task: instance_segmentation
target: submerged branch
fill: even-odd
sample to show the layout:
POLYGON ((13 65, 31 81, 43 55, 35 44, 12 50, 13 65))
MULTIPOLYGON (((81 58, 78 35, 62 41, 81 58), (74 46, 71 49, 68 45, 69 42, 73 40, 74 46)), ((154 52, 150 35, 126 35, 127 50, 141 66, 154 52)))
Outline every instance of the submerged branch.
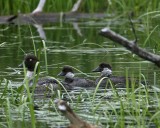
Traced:
POLYGON ((144 59, 150 61, 154 63, 159 67, 160 67, 160 56, 147 51, 137 46, 134 41, 131 41, 120 35, 116 33, 108 28, 104 28, 100 31, 100 35, 104 36, 104 37, 108 38, 113 41, 117 43, 118 43, 126 48, 135 54, 144 59))
POLYGON ((86 13, 71 12, 68 12, 64 13, 46 13, 30 14, 21 14, 9 16, 0 16, 0 24, 6 24, 11 23, 20 25, 27 24, 40 24, 51 23, 58 22, 63 21, 61 22, 68 21, 78 21, 84 19, 82 20, 89 19, 102 19, 108 16, 106 15, 108 14, 102 13, 96 13, 92 14, 86 13))

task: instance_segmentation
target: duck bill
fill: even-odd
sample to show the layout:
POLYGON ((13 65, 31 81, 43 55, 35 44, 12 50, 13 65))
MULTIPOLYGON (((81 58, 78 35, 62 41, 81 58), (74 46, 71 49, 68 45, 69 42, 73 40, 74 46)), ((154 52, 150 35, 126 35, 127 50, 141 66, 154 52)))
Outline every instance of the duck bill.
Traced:
POLYGON ((64 72, 60 72, 57 76, 65 76, 65 73, 64 72))
POLYGON ((98 67, 93 70, 91 71, 94 72, 101 72, 99 67, 98 67))

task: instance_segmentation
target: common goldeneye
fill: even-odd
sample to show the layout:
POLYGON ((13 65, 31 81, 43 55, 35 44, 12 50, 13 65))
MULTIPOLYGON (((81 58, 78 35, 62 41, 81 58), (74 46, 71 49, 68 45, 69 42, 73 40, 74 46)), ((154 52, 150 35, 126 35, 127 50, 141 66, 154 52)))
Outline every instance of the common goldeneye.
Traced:
POLYGON ((59 76, 64 76, 65 78, 63 83, 65 83, 72 87, 91 87, 95 86, 95 85, 94 81, 87 79, 83 78, 73 77, 75 76, 73 70, 70 66, 64 66, 62 70, 58 75, 59 76))
MULTIPOLYGON (((33 54, 29 54, 25 56, 24 60, 24 64, 27 69, 26 74, 25 80, 27 80, 30 87, 33 87, 34 83, 35 80, 36 82, 35 94, 36 93, 46 93, 51 91, 52 90, 56 90, 61 88, 61 87, 57 81, 56 81, 54 77, 47 76, 45 77, 39 77, 37 81, 36 80, 36 76, 35 78, 36 73, 34 73, 35 68, 37 63, 39 62, 38 58, 34 55, 33 54)), ((69 87, 65 86, 66 89, 69 89, 67 88, 69 87)))
POLYGON ((102 87, 106 87, 110 88, 112 83, 115 86, 113 87, 120 88, 126 88, 127 82, 128 80, 128 85, 130 88, 132 84, 130 83, 134 82, 133 83, 135 82, 136 84, 140 82, 136 80, 136 81, 129 77, 128 78, 121 76, 112 76, 112 69, 111 65, 110 65, 106 63, 102 63, 95 69, 91 71, 96 72, 100 72, 101 74, 101 76, 100 77, 96 79, 95 84, 97 85, 99 82, 101 88, 102 87))

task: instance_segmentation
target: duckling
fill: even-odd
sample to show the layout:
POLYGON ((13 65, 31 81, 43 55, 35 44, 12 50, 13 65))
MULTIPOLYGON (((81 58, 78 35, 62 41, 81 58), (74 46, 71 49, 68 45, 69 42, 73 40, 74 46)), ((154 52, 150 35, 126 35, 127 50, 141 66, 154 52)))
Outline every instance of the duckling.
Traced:
MULTIPOLYGON (((47 76, 46 77, 42 77, 37 80, 36 84, 35 93, 40 93, 44 92, 48 90, 56 90, 60 87, 58 83, 53 77, 47 76)), ((26 80, 27 78, 30 87, 32 87, 34 83, 35 78, 34 74, 35 66, 36 68, 36 63, 40 62, 39 61, 37 57, 31 54, 27 54, 24 59, 24 64, 27 69, 26 76, 26 80)), ((66 86, 65 86, 66 88, 68 87, 66 86)))
POLYGON ((91 87, 95 86, 95 85, 94 81, 88 79, 73 77, 75 76, 73 70, 70 66, 64 66, 62 70, 58 75, 59 76, 64 76, 65 78, 63 82, 64 83, 68 84, 70 87, 91 87))
POLYGON ((56 104, 58 108, 65 117, 70 121, 70 126, 69 124, 68 128, 99 128, 98 126, 90 124, 87 122, 81 119, 77 116, 66 102, 62 100, 57 100, 59 99, 55 100, 55 104, 56 104))
MULTIPOLYGON (((130 87, 131 85, 131 78, 127 78, 126 80, 126 77, 120 76, 112 76, 112 69, 111 65, 110 65, 106 63, 100 63, 98 67, 95 69, 91 71, 96 72, 100 72, 101 74, 102 75, 98 78, 97 78, 95 82, 96 84, 97 85, 99 81, 103 78, 105 78, 101 81, 100 86, 101 87, 106 87, 107 84, 107 87, 110 87, 110 84, 109 79, 111 82, 114 86, 114 87, 119 88, 125 88, 127 83, 126 84, 127 79, 130 87)), ((138 83, 138 82, 139 81, 135 82, 138 83)))

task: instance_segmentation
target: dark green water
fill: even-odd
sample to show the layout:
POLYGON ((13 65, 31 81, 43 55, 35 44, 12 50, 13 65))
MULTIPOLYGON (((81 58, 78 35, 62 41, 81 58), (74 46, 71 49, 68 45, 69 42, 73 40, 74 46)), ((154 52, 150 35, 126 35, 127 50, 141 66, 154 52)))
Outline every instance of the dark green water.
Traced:
MULTIPOLYGON (((98 33, 101 29, 107 25, 107 22, 97 21, 87 21, 78 23, 82 36, 78 35, 77 31, 73 27, 72 23, 63 23, 62 25, 59 23, 43 25, 47 40, 46 39, 47 55, 48 63, 49 75, 56 76, 63 66, 64 65, 69 65, 73 66, 86 73, 90 73, 94 75, 91 71, 93 69, 101 62, 106 62, 111 64, 113 68, 113 73, 116 75, 120 75, 125 74, 125 70, 129 68, 129 74, 136 74, 140 71, 144 74, 147 79, 153 76, 153 71, 157 69, 157 67, 150 63, 139 58, 132 54, 124 48, 117 44, 105 38, 100 36, 98 33)), ((18 77, 22 77, 23 73, 21 71, 21 75, 17 74, 12 75, 12 73, 15 73, 14 69, 17 69, 19 64, 22 62, 24 55, 23 51, 26 53, 34 53, 33 39, 35 43, 36 49, 42 48, 42 42, 37 31, 35 27, 27 25, 18 26, 16 25, 1 25, 1 34, 0 38, 1 42, 0 41, 1 47, 0 46, 1 62, 0 66, 1 70, 1 78, 10 78, 11 80, 18 77)), ((133 35, 128 35, 128 33, 131 33, 129 30, 124 30, 123 26, 120 32, 119 30, 121 25, 115 25, 114 29, 116 27, 119 29, 116 31, 122 33, 125 37, 129 38, 134 39, 133 35), (123 31, 129 31, 127 34, 126 32, 123 31)), ((44 53, 42 50, 40 59, 43 72, 45 69, 44 57, 44 53)))
MULTIPOLYGON (((92 20, 81 22, 77 22, 81 35, 73 28, 73 23, 69 22, 63 23, 45 24, 43 25, 44 31, 46 35, 46 41, 48 65, 48 75, 56 77, 61 70, 64 65, 70 65, 78 69, 83 72, 88 74, 92 76, 98 77, 99 74, 97 74, 90 72, 102 62, 109 62, 112 66, 114 76, 115 75, 121 76, 125 76, 127 70, 130 76, 138 77, 140 71, 144 76, 145 76, 146 80, 150 82, 152 86, 154 82, 154 71, 158 79, 160 74, 157 71, 158 68, 153 64, 147 61, 145 61, 134 55, 119 45, 101 36, 97 33, 104 27, 109 26, 119 33, 130 39, 135 39, 129 27, 128 21, 121 20, 119 21, 115 21, 111 24, 105 20, 97 21, 92 20)), ((0 66, 1 71, 0 75, 1 81, 5 78, 13 82, 17 82, 19 83, 23 81, 23 69, 17 67, 22 62, 24 55, 23 51, 26 53, 34 53, 33 41, 34 41, 36 49, 42 48, 42 42, 36 29, 36 28, 31 25, 0 25, 0 66)), ((111 122, 111 124, 117 121, 104 118, 104 114, 107 113, 103 108, 107 103, 103 103, 101 108, 93 115, 94 105, 90 108, 92 104, 88 104, 89 100, 88 94, 93 97, 94 89, 87 91, 85 90, 82 94, 79 101, 77 100, 79 95, 81 91, 70 92, 71 95, 73 95, 74 103, 71 104, 77 106, 77 113, 81 115, 85 119, 89 120, 90 122, 94 122, 98 120, 97 118, 100 118, 100 121, 105 128, 107 120, 111 122), (89 116, 85 115, 85 113, 92 114, 89 116), (83 102, 84 98, 87 102, 83 102)), ((37 99, 36 102, 40 105, 40 110, 36 112, 37 126, 40 128, 59 127, 59 121, 62 126, 69 123, 67 121, 64 117, 56 118, 58 114, 53 107, 53 103, 51 103, 51 107, 47 105, 53 100, 51 99, 37 99)), ((20 128, 23 124, 23 127, 31 127, 29 116, 28 110, 26 110, 24 117, 24 122, 18 117, 22 117, 18 111, 21 108, 17 108, 17 111, 13 111, 11 115, 15 115, 16 121, 13 118, 14 126, 20 128)), ((106 101, 105 97, 106 93, 100 91, 97 95, 95 104, 99 102, 98 99, 105 102, 112 102, 112 97, 110 100, 106 101)), ((44 53, 42 49, 40 60, 41 71, 45 73, 45 62, 44 53)), ((143 41, 144 35, 145 35, 143 31, 138 31, 138 36, 139 34, 143 41)), ((118 110, 119 106, 116 106, 119 102, 115 100, 114 104, 118 110)), ((2 114, 1 120, 6 126, 5 120, 2 114)), ((160 81, 156 80, 158 85, 160 81)), ((83 78, 87 76, 82 75, 83 78)), ((122 95, 126 93, 123 91, 122 95)), ((128 120, 128 124, 131 122, 128 120)), ((107 93, 109 95, 113 94, 107 93)))

